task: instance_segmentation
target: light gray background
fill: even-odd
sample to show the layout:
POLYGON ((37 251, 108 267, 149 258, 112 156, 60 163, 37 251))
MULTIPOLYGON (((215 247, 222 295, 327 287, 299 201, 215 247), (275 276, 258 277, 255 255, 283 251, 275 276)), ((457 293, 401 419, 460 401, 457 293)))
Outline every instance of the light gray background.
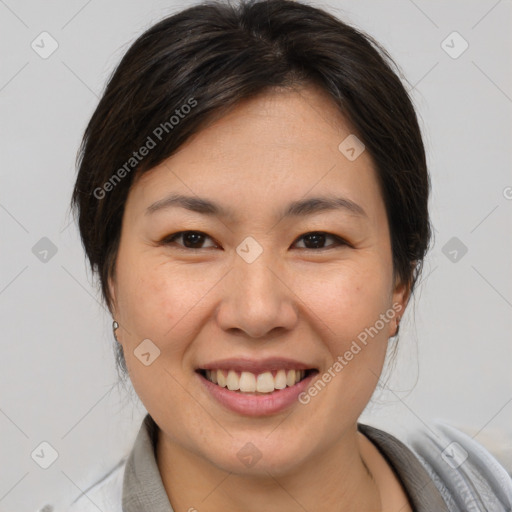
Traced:
MULTIPOLYGON (((1 167, 0 216, 2 239, 0 289, 2 349, 0 379, 0 511, 64 510, 63 506, 114 465, 131 447, 145 411, 140 404, 132 405, 126 394, 117 391, 110 322, 86 268, 77 230, 67 209, 75 173, 74 162, 81 136, 110 73, 132 41, 155 21, 193 2, 114 0, 61 0, 45 1, 0 0, 0 32, 1 48, 0 93, 1 167), (30 454, 44 440, 57 450, 59 457, 47 470, 39 468, 30 454), (43 30, 49 32, 60 46, 48 59, 41 58, 30 46, 43 30), (31 250, 42 237, 50 238, 58 252, 44 263, 31 250)), ((402 325, 399 357, 387 386, 361 420, 398 431, 439 418, 461 427, 508 458, 512 450, 512 351, 510 334, 512 326, 512 201, 511 146, 512 80, 511 1, 360 1, 313 2, 374 35, 390 52, 404 71, 421 117, 433 183, 431 215, 437 233, 415 301, 415 316, 410 307, 402 325), (467 50, 455 60, 440 45, 455 30, 470 44, 467 50), (469 249, 453 263, 442 249, 455 236, 469 249)), ((454 52, 462 46, 453 37, 448 42, 454 52)))

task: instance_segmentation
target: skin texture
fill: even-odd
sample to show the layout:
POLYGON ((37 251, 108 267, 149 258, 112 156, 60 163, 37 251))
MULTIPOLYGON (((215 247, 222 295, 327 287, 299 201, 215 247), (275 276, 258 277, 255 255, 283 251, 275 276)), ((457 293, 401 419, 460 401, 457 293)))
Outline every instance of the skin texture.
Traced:
POLYGON ((356 428, 357 420, 372 396, 383 367, 388 340, 396 331, 396 317, 388 322, 350 362, 306 406, 297 402, 280 413, 252 418, 228 410, 212 399, 201 383, 194 369, 208 362, 231 357, 263 358, 276 356, 292 358, 319 370, 321 376, 366 328, 374 325, 381 315, 398 303, 404 310, 408 299, 408 288, 394 281, 389 230, 384 204, 370 155, 365 151, 352 163, 337 148, 352 131, 327 95, 312 85, 300 90, 275 90, 245 101, 187 141, 175 155, 140 177, 132 186, 126 203, 115 273, 109 284, 114 298, 113 313, 120 326, 116 334, 122 344, 130 377, 138 396, 160 428, 156 455, 164 486, 176 511, 281 511, 309 510, 336 511, 410 510, 400 484, 379 452, 356 428), (363 207, 366 217, 342 209, 282 219, 280 214, 291 201, 330 194, 347 198, 363 207), (205 197, 233 210, 233 217, 208 216, 175 207, 145 215, 147 207, 171 193, 205 197), (200 249, 186 248, 183 237, 165 246, 160 240, 180 231, 199 231, 207 234, 200 249), (150 366, 144 366, 133 351, 147 337, 160 349, 160 355, 150 366), (235 250, 248 235, 261 245, 263 253, 249 265, 235 250), (236 453, 250 441, 263 455, 253 467, 244 466, 236 453), (328 236, 318 250, 302 236, 313 231, 333 234, 349 242, 341 245, 328 236))

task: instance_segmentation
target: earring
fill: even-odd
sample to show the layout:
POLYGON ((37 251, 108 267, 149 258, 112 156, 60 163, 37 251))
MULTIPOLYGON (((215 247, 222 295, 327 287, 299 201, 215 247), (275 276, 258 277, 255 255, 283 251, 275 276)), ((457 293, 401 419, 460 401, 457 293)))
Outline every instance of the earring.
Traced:
POLYGON ((116 341, 119 341, 116 335, 116 331, 119 327, 119 326, 118 322, 114 320, 112 324, 113 334, 116 341))

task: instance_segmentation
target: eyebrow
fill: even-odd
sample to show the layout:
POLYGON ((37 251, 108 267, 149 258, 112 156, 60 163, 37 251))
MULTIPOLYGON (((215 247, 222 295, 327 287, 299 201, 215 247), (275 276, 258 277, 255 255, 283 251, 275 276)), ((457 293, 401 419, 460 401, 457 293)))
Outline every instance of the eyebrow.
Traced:
MULTIPOLYGON (((306 216, 325 211, 340 210, 345 210, 350 213, 363 217, 368 217, 363 208, 358 204, 346 198, 331 196, 322 196, 299 200, 290 203, 284 211, 282 215, 283 218, 295 216, 306 216)), ((208 216, 215 216, 234 219, 234 215, 232 211, 208 199, 197 197, 178 194, 172 194, 151 204, 146 210, 145 214, 148 215, 166 209, 174 207, 179 207, 208 216)))

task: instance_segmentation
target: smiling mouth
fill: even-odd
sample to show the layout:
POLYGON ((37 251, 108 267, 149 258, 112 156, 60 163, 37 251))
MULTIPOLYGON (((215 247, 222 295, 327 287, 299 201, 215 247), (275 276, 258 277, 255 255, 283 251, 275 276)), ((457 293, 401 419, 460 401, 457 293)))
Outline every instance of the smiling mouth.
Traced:
POLYGON ((220 387, 243 394, 253 395, 268 394, 284 389, 288 387, 292 387, 311 375, 319 372, 315 369, 298 370, 290 369, 288 370, 284 369, 269 371, 256 374, 251 372, 219 369, 198 369, 197 372, 205 379, 220 387))

